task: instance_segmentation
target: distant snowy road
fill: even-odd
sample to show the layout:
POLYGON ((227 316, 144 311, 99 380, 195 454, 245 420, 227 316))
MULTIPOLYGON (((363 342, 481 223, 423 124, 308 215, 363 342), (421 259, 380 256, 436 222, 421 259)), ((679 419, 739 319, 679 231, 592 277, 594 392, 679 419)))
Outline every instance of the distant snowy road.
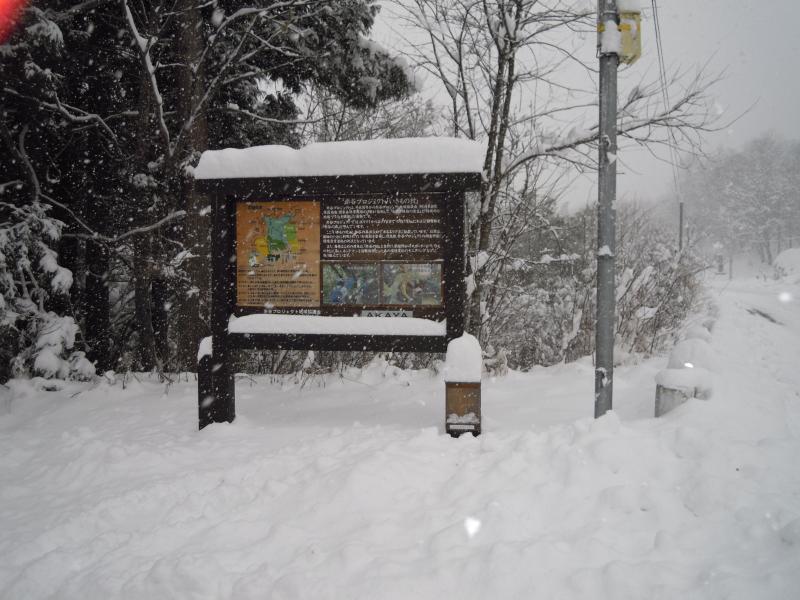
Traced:
POLYGON ((484 436, 454 440, 443 435, 443 383, 431 374, 402 372, 377 362, 363 373, 304 384, 242 378, 238 383, 238 421, 196 432, 196 402, 193 382, 165 386, 146 380, 122 386, 67 384, 61 392, 43 392, 30 382, 13 381, 14 398, 0 413, 0 599, 76 598, 473 599, 784 599, 797 597, 800 582, 800 286, 747 280, 712 286, 721 311, 711 342, 721 362, 711 401, 693 400, 661 419, 653 419, 654 373, 667 362, 662 358, 618 370, 615 387, 616 412, 592 421, 592 368, 584 361, 486 382, 484 436))

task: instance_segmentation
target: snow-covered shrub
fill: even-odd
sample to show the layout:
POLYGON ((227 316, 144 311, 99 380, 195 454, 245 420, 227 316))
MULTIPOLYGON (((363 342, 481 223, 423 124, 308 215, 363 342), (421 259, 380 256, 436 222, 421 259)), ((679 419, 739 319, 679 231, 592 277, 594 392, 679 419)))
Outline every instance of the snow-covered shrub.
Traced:
MULTIPOLYGON (((69 360, 69 368, 70 378, 81 381, 90 381, 96 376, 97 372, 94 364, 86 358, 85 353, 81 351, 75 351, 71 353, 69 360)), ((113 370, 106 373, 111 373, 113 376, 113 370)))
POLYGON ((55 203, 50 195, 61 174, 53 159, 45 156, 65 128, 66 121, 60 111, 41 110, 42 106, 60 106, 58 91, 64 79, 55 67, 63 55, 64 37, 51 11, 31 6, 22 15, 23 21, 15 37, 0 53, 0 77, 4 82, 2 134, 0 138, 0 240, 0 332, 3 368, 0 378, 35 373, 50 377, 68 377, 79 371, 85 377, 90 370, 73 351, 78 329, 71 312, 68 295, 73 283, 73 274, 60 263, 57 250, 64 224, 50 213, 55 203))
MULTIPOLYGON (((443 354, 403 352, 380 353, 360 351, 314 351, 313 370, 317 373, 331 373, 343 377, 348 369, 364 369, 380 357, 387 365, 401 369, 431 369, 435 371, 440 365, 443 354)), ((237 352, 234 371, 256 374, 300 374, 309 367, 307 351, 272 350, 237 352)))
POLYGON ((703 289, 698 277, 704 266, 691 247, 678 251, 673 234, 669 234, 645 212, 634 207, 621 210, 619 218, 620 240, 617 255, 617 335, 620 344, 631 351, 649 354, 663 350, 674 341, 686 318, 695 311, 703 297, 703 289))
MULTIPOLYGON (((594 323, 596 307, 596 251, 594 210, 588 210, 564 220, 560 241, 562 248, 536 250, 561 258, 543 260, 539 257, 528 257, 521 267, 510 269, 499 279, 497 285, 509 288, 511 300, 500 315, 492 315, 495 326, 488 337, 491 344, 506 349, 511 368, 529 368, 534 365, 548 365, 592 354, 594 350, 594 323)), ((688 315, 692 313, 702 297, 702 289, 697 276, 703 267, 690 250, 678 251, 675 242, 652 221, 647 212, 635 207, 622 207, 618 213, 616 260, 616 323, 617 347, 621 352, 649 354, 663 350, 674 339, 688 315)))
POLYGON ((5 380, 15 373, 21 375, 33 373, 49 378, 73 378, 86 379, 92 377, 94 368, 81 352, 75 352, 74 347, 79 328, 72 316, 58 314, 49 308, 56 299, 65 297, 72 285, 72 273, 58 264, 57 255, 50 245, 58 241, 63 224, 48 215, 46 207, 38 202, 10 206, 6 204, 0 210, 4 223, 0 229, 0 328, 3 341, 3 360, 8 367, 0 374, 5 380))
POLYGON ((508 364, 513 368, 529 368, 534 365, 548 365, 576 358, 582 354, 582 350, 588 342, 584 325, 584 314, 590 309, 593 296, 590 280, 585 280, 586 275, 579 272, 571 274, 567 265, 555 265, 532 268, 531 280, 520 287, 513 305, 509 306, 503 318, 497 320, 497 328, 490 337, 489 345, 505 349, 508 364))
POLYGON ((80 330, 71 316, 59 316, 52 312, 39 315, 38 324, 39 329, 36 341, 33 368, 35 374, 48 378, 54 378, 82 380, 90 380, 96 375, 95 365, 87 359, 84 352, 74 349, 76 335, 80 330))
POLYGON ((48 312, 38 315, 37 327, 33 368, 36 373, 47 378, 66 378, 69 374, 69 362, 62 358, 68 350, 73 348, 78 328, 72 317, 61 317, 52 312, 48 312))
POLYGON ((776 279, 787 278, 800 281, 800 248, 790 248, 780 253, 775 259, 773 264, 776 279))

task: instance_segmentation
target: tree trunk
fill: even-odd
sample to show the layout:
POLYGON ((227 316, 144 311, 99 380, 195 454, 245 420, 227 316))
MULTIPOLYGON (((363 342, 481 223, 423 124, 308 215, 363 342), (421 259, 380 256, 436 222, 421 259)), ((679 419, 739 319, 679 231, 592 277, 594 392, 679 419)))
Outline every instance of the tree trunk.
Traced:
MULTIPOLYGON (((208 212, 203 210, 209 202, 207 198, 195 194, 193 179, 183 176, 183 170, 179 164, 177 187, 178 205, 186 211, 180 234, 184 249, 190 253, 183 266, 188 282, 188 289, 180 290, 175 299, 176 320, 181 324, 176 329, 177 354, 176 361, 179 370, 195 370, 197 349, 201 338, 209 334, 206 318, 210 285, 210 241, 209 232, 210 222, 208 212)), ((180 32, 182 62, 188 66, 181 70, 179 85, 182 94, 179 109, 180 122, 189 125, 189 137, 186 155, 190 160, 207 148, 208 142, 207 118, 204 110, 194 114, 203 94, 204 74, 200 68, 196 74, 191 68, 203 51, 202 16, 196 2, 189 0, 185 3, 183 15, 184 22, 180 32)))
POLYGON ((771 242, 769 232, 768 230, 762 234, 763 242, 764 258, 766 263, 771 266, 773 262, 773 255, 771 247, 771 242))
POLYGON ((144 371, 151 371, 157 366, 151 307, 151 269, 150 234, 137 235, 134 244, 134 255, 133 259, 135 294, 135 319, 138 336, 137 353, 137 359, 138 367, 144 371))
POLYGON ((487 143, 487 151, 484 162, 484 177, 481 184, 479 210, 476 220, 471 224, 467 241, 468 253, 472 263, 471 268, 474 284, 474 291, 468 300, 468 304, 465 327, 468 332, 479 339, 481 334, 482 270, 477 263, 480 251, 480 240, 483 223, 491 218, 487 214, 489 197, 493 179, 491 175, 497 144, 497 138, 498 122, 503 101, 506 62, 502 52, 498 56, 497 74, 494 84, 490 124, 487 143))
POLYGON ((157 362, 162 365, 166 365, 170 355, 169 348, 169 318, 168 305, 170 294, 169 283, 162 277, 154 277, 151 282, 151 318, 154 341, 154 349, 156 353, 157 362))
MULTIPOLYGON (((152 232, 145 232, 133 236, 133 265, 135 317, 135 326, 138 333, 136 356, 138 367, 145 371, 153 370, 157 365, 151 306, 151 288, 153 264, 152 232)), ((138 103, 137 144, 133 175, 149 173, 148 165, 157 153, 152 136, 155 126, 153 116, 153 102, 150 89, 149 73, 143 71, 140 76, 140 89, 138 103)), ((133 225, 145 225, 151 217, 151 209, 155 200, 151 190, 141 183, 137 186, 131 183, 130 194, 135 200, 137 208, 133 225)))
MULTIPOLYGON (((491 127, 494 131, 490 131, 490 144, 486 159, 485 180, 481 190, 481 211, 469 237, 476 242, 474 254, 476 258, 489 251, 491 242, 491 233, 495 209, 502 179, 502 163, 504 155, 505 138, 507 134, 513 87, 515 78, 514 72, 515 62, 514 48, 510 46, 500 53, 491 127)), ((468 331, 482 341, 483 329, 483 311, 482 306, 486 274, 485 265, 474 270, 475 289, 469 303, 467 323, 468 331)))
POLYGON ((95 363, 98 372, 103 372, 113 367, 111 352, 110 333, 108 275, 110 260, 108 247, 89 239, 86 243, 86 276, 84 293, 86 346, 88 350, 88 358, 95 363))

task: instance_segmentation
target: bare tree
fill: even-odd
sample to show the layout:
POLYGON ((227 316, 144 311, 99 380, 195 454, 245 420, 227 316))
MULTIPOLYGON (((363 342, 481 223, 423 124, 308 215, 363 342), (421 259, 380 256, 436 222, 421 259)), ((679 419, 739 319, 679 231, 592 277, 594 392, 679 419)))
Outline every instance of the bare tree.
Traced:
MULTIPOLYGON (((414 63, 440 84, 446 94, 451 134, 487 142, 483 182, 469 230, 469 253, 472 258, 474 284, 468 317, 469 330, 485 339, 489 308, 495 293, 490 289, 497 276, 497 259, 502 260, 504 238, 509 230, 507 214, 522 218, 525 210, 513 211, 511 205, 544 195, 534 193, 546 170, 587 169, 595 167, 597 97, 595 72, 585 47, 594 48, 595 13, 585 9, 586 2, 526 0, 401 0, 397 3, 408 41, 415 47, 408 53, 414 63)), ((664 107, 659 84, 639 81, 624 95, 619 107, 619 135, 631 142, 644 145, 679 144, 697 149, 703 132, 714 129, 714 118, 708 107, 706 92, 715 80, 703 74, 675 73, 670 80, 676 101, 664 107)))
POLYGON ((374 106, 361 107, 349 105, 325 89, 314 85, 308 85, 306 93, 301 99, 302 111, 305 121, 298 130, 298 135, 303 143, 407 137, 421 137, 429 135, 439 117, 439 112, 430 100, 425 101, 419 94, 397 100, 388 100, 378 103, 374 106))
POLYGON ((769 135, 749 141, 741 151, 722 153, 703 162, 700 168, 691 169, 685 176, 683 187, 689 210, 689 219, 693 227, 710 242, 718 245, 714 252, 726 252, 730 258, 745 249, 757 251, 763 263, 771 264, 776 254, 800 241, 800 204, 797 199, 800 178, 797 167, 800 162, 800 144, 779 139, 769 135))

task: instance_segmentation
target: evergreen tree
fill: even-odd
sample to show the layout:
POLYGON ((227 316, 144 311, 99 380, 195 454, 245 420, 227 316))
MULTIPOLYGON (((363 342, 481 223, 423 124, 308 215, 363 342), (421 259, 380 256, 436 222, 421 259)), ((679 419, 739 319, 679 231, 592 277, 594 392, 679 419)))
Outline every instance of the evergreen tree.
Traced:
MULTIPOLYGON (((4 241, 4 314, 11 330, 20 325, 8 301, 30 295, 31 275, 18 273, 47 253, 41 277, 56 275, 58 291, 37 285, 39 315, 52 311, 84 326, 78 339, 102 370, 123 358, 126 365, 142 369, 193 368, 197 340, 206 333, 204 319, 208 282, 208 244, 207 200, 194 193, 190 168, 205 148, 299 142, 298 99, 308 84, 325 90, 347 106, 365 107, 407 94, 411 87, 405 66, 366 38, 378 11, 372 0, 297 0, 270 2, 180 0, 176 2, 103 0, 79 3, 33 1, 24 12, 22 24, 0 51, 3 150, 10 158, 0 162, 5 240, 29 221, 25 235, 14 237, 16 255, 4 241), (66 272, 76 284, 64 287, 66 272), (180 324, 171 335, 170 322, 180 324), (63 264, 55 263, 56 249, 63 264)), ((32 355, 20 362, 31 365, 32 355)))

